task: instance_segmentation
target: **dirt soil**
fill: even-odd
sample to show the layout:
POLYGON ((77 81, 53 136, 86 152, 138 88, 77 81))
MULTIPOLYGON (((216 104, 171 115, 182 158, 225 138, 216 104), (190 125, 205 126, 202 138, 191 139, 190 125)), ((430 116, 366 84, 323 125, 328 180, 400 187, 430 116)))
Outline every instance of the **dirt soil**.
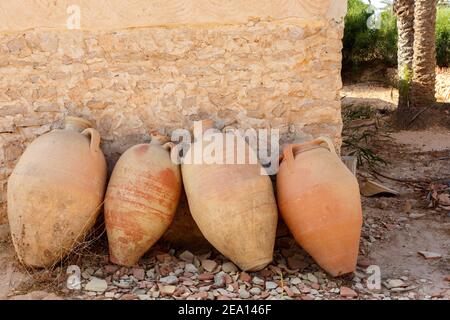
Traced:
MULTIPOLYGON (((377 157, 386 161, 387 165, 378 164, 374 168, 363 162, 358 167, 358 176, 361 186, 367 178, 400 192, 397 196, 362 197, 364 220, 357 273, 339 278, 333 278, 325 274, 312 260, 289 236, 278 239, 273 263, 263 271, 248 274, 239 271, 215 250, 189 253, 182 249, 175 249, 164 243, 153 248, 135 268, 120 268, 109 263, 106 242, 104 237, 86 252, 67 261, 53 270, 28 271, 17 262, 6 226, 0 228, 0 299, 219 299, 318 299, 450 299, 450 128, 433 128, 423 131, 393 131, 389 124, 389 112, 376 112, 372 115, 377 120, 365 119, 362 127, 376 125, 376 133, 366 145, 377 157), (81 270, 82 290, 68 290, 66 269, 69 264, 77 264, 81 270), (367 281, 371 279, 366 269, 374 265, 379 267, 381 278, 381 288, 368 288, 367 281), (428 259, 421 255, 422 250, 435 255, 428 259), (97 285, 97 291, 91 289, 97 285)), ((395 92, 389 88, 365 86, 349 86, 344 89, 344 111, 350 105, 372 105, 374 109, 391 110, 395 100, 395 92)), ((356 122, 361 129, 361 118, 346 123, 356 122)))

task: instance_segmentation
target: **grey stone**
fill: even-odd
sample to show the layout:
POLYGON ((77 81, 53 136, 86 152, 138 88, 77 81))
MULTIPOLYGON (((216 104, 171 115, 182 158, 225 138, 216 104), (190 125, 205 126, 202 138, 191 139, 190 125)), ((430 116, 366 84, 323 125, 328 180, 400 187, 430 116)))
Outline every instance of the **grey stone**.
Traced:
POLYGON ((107 288, 107 283, 105 280, 94 277, 92 277, 90 281, 86 284, 85 289, 85 290, 89 291, 98 292, 104 292, 107 288))
POLYGON ((176 276, 170 275, 169 276, 163 277, 159 279, 159 282, 167 284, 177 284, 178 282, 178 278, 176 276))

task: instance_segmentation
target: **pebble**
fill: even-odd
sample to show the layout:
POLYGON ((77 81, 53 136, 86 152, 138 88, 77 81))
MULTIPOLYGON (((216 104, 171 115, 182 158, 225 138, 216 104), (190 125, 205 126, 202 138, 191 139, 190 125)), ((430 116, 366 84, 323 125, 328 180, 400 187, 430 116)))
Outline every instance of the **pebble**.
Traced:
POLYGON ((358 257, 357 264, 358 266, 365 269, 374 264, 370 259, 364 257, 360 257, 359 259, 358 257))
POLYGON ((113 281, 113 284, 118 287, 124 289, 128 289, 132 286, 132 282, 127 280, 119 280, 121 281, 116 282, 118 281, 113 281))
POLYGON ((142 268, 135 268, 132 270, 132 274, 137 280, 141 281, 145 279, 145 270, 142 268))
POLYGON ((293 286, 291 287, 290 288, 290 289, 293 293, 295 295, 300 295, 300 292, 297 287, 293 286))
POLYGON ((279 286, 274 282, 270 281, 266 281, 268 282, 265 282, 265 286, 267 290, 269 290, 277 288, 279 286))
POLYGON ((88 272, 84 271, 81 273, 82 278, 88 280, 92 277, 91 276, 88 272))
POLYGON ((154 269, 151 269, 146 272, 146 276, 151 279, 154 279, 155 278, 155 274, 154 269))
POLYGON ((206 271, 210 272, 214 271, 217 266, 217 262, 216 262, 212 260, 206 259, 202 261, 202 266, 206 271))
POLYGON ((218 287, 224 287, 226 283, 226 278, 227 274, 224 272, 222 271, 218 273, 214 276, 214 285, 218 287))
POLYGON ((170 275, 171 276, 167 276, 159 279, 159 282, 167 284, 177 284, 178 282, 178 278, 176 276, 170 275))
POLYGON ((198 276, 198 280, 203 281, 208 280, 212 280, 214 279, 214 275, 209 273, 203 273, 198 276))
POLYGON ((142 300, 151 300, 151 296, 146 294, 141 294, 136 296, 139 298, 137 299, 142 300))
POLYGON ((164 295, 171 295, 175 292, 176 288, 176 286, 170 285, 166 286, 163 286, 161 290, 161 293, 164 295))
POLYGON ((249 292, 250 294, 255 295, 260 295, 262 291, 261 289, 257 287, 254 287, 250 289, 249 292))
POLYGON ((108 274, 112 274, 116 272, 119 268, 118 266, 114 265, 107 265, 105 266, 104 267, 104 271, 108 274))
POLYGON ((352 289, 344 286, 340 288, 340 295, 341 297, 352 298, 356 297, 359 295, 352 289))
POLYGON ((439 253, 427 251, 419 251, 418 253, 424 257, 424 258, 428 260, 429 259, 439 259, 443 256, 439 253))
POLYGON ((264 284, 264 280, 260 278, 255 276, 254 278, 253 276, 252 282, 256 285, 262 285, 264 284))
POLYGON ((194 273, 192 274, 198 273, 198 270, 196 266, 190 263, 189 263, 185 265, 185 272, 194 273))
POLYGON ((93 275, 96 277, 101 278, 105 277, 104 276, 103 270, 101 268, 97 270, 96 270, 93 275))
POLYGON ((233 273, 238 271, 238 269, 234 263, 230 262, 225 262, 227 263, 222 264, 222 271, 223 271, 227 273, 233 273))
POLYGON ((120 299, 121 300, 134 300, 139 298, 134 294, 125 294, 121 296, 120 299))
POLYGON ((300 278, 294 278, 292 279, 291 279, 290 283, 294 285, 297 285, 303 282, 301 280, 300 278))
POLYGON ((106 292, 105 295, 106 298, 114 298, 115 296, 115 292, 106 292))
POLYGON ((313 273, 308 273, 307 276, 307 280, 308 280, 313 283, 318 283, 318 281, 317 277, 312 274, 313 273))
POLYGON ((107 288, 107 283, 105 280, 94 277, 92 277, 90 281, 86 284, 85 289, 85 290, 89 291, 100 292, 104 292, 107 288))
POLYGON ((180 259, 186 262, 191 263, 193 262, 194 258, 194 254, 193 254, 189 251, 187 250, 185 251, 181 254, 179 256, 180 259))
POLYGON ((243 281, 244 282, 249 282, 251 281, 251 277, 248 273, 244 272, 241 272, 239 276, 239 280, 243 281))
POLYGON ((401 287, 406 287, 406 285, 404 281, 399 279, 390 279, 385 282, 386 289, 387 288, 389 289, 401 287))
POLYGON ((239 292, 239 297, 242 299, 248 299, 250 297, 250 293, 246 290, 244 289, 240 289, 239 292))

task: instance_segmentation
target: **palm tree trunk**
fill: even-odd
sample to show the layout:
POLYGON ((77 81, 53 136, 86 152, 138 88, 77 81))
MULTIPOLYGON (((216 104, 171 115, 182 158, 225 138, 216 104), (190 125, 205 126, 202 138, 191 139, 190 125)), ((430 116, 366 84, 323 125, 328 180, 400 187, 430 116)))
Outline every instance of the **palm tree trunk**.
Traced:
POLYGON ((435 24, 436 26, 436 0, 415 0, 415 7, 414 30, 415 31, 413 69, 413 80, 411 90, 411 102, 413 107, 418 110, 432 106, 436 101, 435 97, 436 63, 435 24))
POLYGON ((398 65, 399 87, 399 94, 398 107, 396 115, 396 122, 399 127, 406 127, 410 113, 410 86, 412 78, 413 59, 414 49, 414 0, 397 0, 394 4, 394 8, 397 18, 398 40, 398 65))

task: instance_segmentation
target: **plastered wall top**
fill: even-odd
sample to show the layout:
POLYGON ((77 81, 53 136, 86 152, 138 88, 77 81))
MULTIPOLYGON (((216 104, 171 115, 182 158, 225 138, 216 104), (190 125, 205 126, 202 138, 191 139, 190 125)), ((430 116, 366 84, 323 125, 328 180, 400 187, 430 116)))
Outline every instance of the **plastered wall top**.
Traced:
POLYGON ((322 18, 341 20, 347 11, 347 0, 126 0, 0 0, 0 31, 11 31, 38 28, 67 29, 117 29, 134 27, 157 26, 187 24, 223 24, 244 23, 253 18, 278 20, 292 18, 312 20, 322 18))

